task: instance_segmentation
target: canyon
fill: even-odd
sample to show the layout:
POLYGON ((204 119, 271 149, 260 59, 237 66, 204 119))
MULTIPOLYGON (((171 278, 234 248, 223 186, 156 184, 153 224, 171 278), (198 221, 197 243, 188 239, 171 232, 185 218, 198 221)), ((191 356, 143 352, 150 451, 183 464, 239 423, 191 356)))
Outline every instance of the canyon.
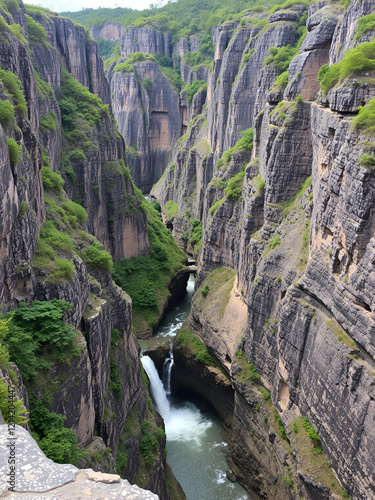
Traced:
MULTIPOLYGON (((159 20, 146 20, 127 27, 113 19, 88 29, 45 9, 9 2, 0 10, 0 103, 15 110, 1 121, 0 299, 5 320, 9 312, 56 299, 70 303, 63 320, 75 333, 75 350, 64 359, 52 359, 47 349, 43 352, 51 367, 28 380, 13 363, 0 365, 3 380, 16 385, 18 396, 32 413, 42 400, 51 413, 65 416, 64 427, 73 429, 79 444, 87 450, 78 468, 115 473, 166 500, 186 497, 166 462, 164 422, 152 404, 148 381, 140 362, 137 338, 151 337, 164 315, 184 293, 188 272, 185 252, 197 259, 197 271, 190 315, 173 340, 177 391, 187 391, 205 408, 210 407, 219 416, 230 450, 226 458, 234 477, 255 499, 375 499, 375 377, 374 258, 375 170, 373 125, 363 117, 375 103, 373 23, 362 29, 364 19, 373 19, 374 1, 353 0, 346 5, 322 0, 314 3, 296 2, 245 11, 209 28, 209 48, 203 53, 201 33, 177 37, 159 20), (118 43, 118 53, 103 64, 95 39, 118 43), (164 276, 154 298, 146 293, 156 272, 164 276), (366 49, 367 67, 354 65, 366 49), (344 64, 353 66, 341 78, 331 71, 343 72, 344 64), (128 276, 138 276, 139 294, 128 276), (59 242, 53 228, 70 238, 59 242), (163 224, 154 208, 159 203, 163 224), (147 272, 137 275, 143 262, 147 272), (150 204, 141 194, 150 192, 150 204), (23 89, 25 109, 19 91, 23 89)), ((169 346, 158 346, 147 351, 160 373, 169 346)))

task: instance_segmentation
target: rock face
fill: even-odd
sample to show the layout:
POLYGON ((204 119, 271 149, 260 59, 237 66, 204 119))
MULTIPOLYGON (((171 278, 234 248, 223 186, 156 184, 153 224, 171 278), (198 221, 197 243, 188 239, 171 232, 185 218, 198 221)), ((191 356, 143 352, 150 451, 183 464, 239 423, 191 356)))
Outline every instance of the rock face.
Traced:
POLYGON ((227 23, 212 32, 216 44, 214 64, 209 74, 205 110, 187 125, 186 135, 176 144, 164 176, 150 193, 161 203, 164 218, 182 248, 198 252, 191 241, 193 217, 202 223, 202 239, 198 259, 198 273, 188 328, 202 339, 219 366, 228 373, 233 389, 224 389, 213 368, 202 365, 187 348, 176 340, 176 360, 184 374, 177 381, 212 403, 224 423, 231 448, 230 465, 237 479, 262 498, 296 498, 289 485, 294 485, 306 499, 337 498, 344 491, 353 498, 362 499, 375 497, 374 458, 374 389, 375 357, 373 285, 374 235, 374 170, 363 164, 363 155, 374 154, 369 137, 354 130, 350 124, 358 106, 374 97, 372 85, 362 75, 345 80, 323 96, 316 78, 320 66, 340 60, 346 50, 374 35, 370 30, 359 40, 354 38, 358 19, 370 13, 373 3, 352 1, 345 13, 323 1, 309 6, 306 24, 307 34, 297 54, 290 63, 287 88, 273 85, 280 71, 273 63, 262 66, 269 47, 295 43, 295 24, 303 11, 278 11, 271 16, 268 30, 261 30, 255 22, 227 23), (334 473, 329 481, 318 473, 319 466, 305 465, 306 450, 302 449, 295 430, 304 415, 320 436, 322 448, 334 473), (254 126, 252 151, 234 147, 241 130, 254 126), (245 374, 252 364, 259 376, 258 383, 245 374), (219 274, 229 272, 225 286, 217 283, 219 274), (279 428, 282 421, 289 443, 279 428))
POLYGON ((109 70, 108 74, 111 90, 114 96, 113 105, 115 118, 128 146, 126 158, 136 184, 145 192, 149 192, 153 184, 161 177, 171 151, 181 134, 182 127, 179 106, 179 96, 168 80, 159 69, 157 63, 149 61, 134 64, 134 73, 122 73, 109 70), (147 80, 152 82, 151 88, 147 91, 142 83, 147 80))
MULTIPOLYGON (((160 425, 157 415, 149 416, 147 384, 142 382, 138 346, 131 332, 131 299, 113 283, 109 272, 82 261, 83 242, 96 245, 94 235, 115 260, 150 253, 146 214, 139 208, 129 171, 125 166, 125 143, 114 124, 110 106, 110 89, 95 42, 82 28, 59 16, 36 11, 26 23, 26 7, 12 5, 13 18, 24 29, 25 41, 14 35, 10 15, 0 11, 4 25, 0 38, 0 101, 15 107, 14 119, 2 119, 0 129, 0 301, 3 312, 14 308, 21 302, 29 304, 34 300, 50 300, 54 298, 67 301, 73 308, 63 319, 76 331, 75 353, 69 361, 54 361, 48 375, 39 376, 24 386, 18 367, 13 367, 18 380, 17 394, 29 409, 28 390, 37 398, 48 397, 48 411, 64 415, 66 427, 73 428, 81 445, 85 447, 91 443, 95 432, 106 451, 107 470, 116 469, 117 454, 133 453, 128 467, 123 464, 119 473, 133 481, 142 465, 142 456, 140 452, 141 422, 149 417, 160 425), (57 204, 69 204, 72 198, 87 209, 87 222, 78 226, 76 218, 58 226, 61 233, 74 239, 68 255, 73 275, 65 279, 51 280, 48 265, 36 266, 34 257, 40 231, 46 219, 46 202, 49 221, 58 217, 62 210, 57 204), (64 125, 59 105, 63 94, 74 88, 81 94, 79 125, 73 141, 69 134, 73 131, 64 125), (65 180, 64 188, 51 194, 50 186, 42 186, 41 165, 51 173, 59 171, 65 180), (3 70, 8 71, 11 79, 25 96, 25 104, 3 76, 3 70), (125 422, 136 407, 131 436, 125 435, 125 422), (45 39, 27 31, 32 22, 45 30, 45 39), (93 102, 98 109, 96 122, 90 124, 87 115, 93 102)), ((29 453, 20 455, 25 458, 25 470, 29 470, 33 454, 38 454, 44 474, 39 477, 39 485, 22 483, 22 491, 44 491, 62 486, 61 494, 76 498, 85 489, 98 498, 143 495, 139 488, 133 487, 118 477, 113 486, 93 483, 97 479, 71 466, 52 465, 42 454, 26 431, 19 429, 29 453), (55 483, 66 471, 70 482, 79 472, 77 481, 68 486, 55 483)), ((154 454, 153 470, 142 475, 143 485, 157 493, 144 493, 144 498, 169 498, 166 475, 175 482, 161 453, 165 442, 161 440, 154 454)), ((12 383, 9 374, 5 371, 6 382, 12 383)), ((21 480, 28 480, 26 472, 21 480)), ((50 492, 41 496, 51 497, 50 492)))
MULTIPOLYGON (((27 498, 54 498, 58 497, 69 498, 78 498, 82 495, 89 495, 97 499, 112 498, 136 498, 148 500, 158 500, 159 496, 132 485, 115 474, 106 474, 95 472, 91 469, 81 470, 71 465, 64 465, 55 463, 44 455, 28 432, 20 426, 16 426, 14 433, 17 437, 16 447, 23 452, 17 454, 17 484, 12 493, 8 492, 7 496, 14 499, 27 498), (17 491, 23 492, 19 495, 17 491), (31 469, 33 474, 29 474, 31 469)), ((0 441, 2 446, 6 446, 8 435, 8 426, 0 425, 0 441)), ((4 471, 8 469, 3 453, 1 467, 4 471)), ((2 492, 9 489, 5 481, 0 485, 2 492)))

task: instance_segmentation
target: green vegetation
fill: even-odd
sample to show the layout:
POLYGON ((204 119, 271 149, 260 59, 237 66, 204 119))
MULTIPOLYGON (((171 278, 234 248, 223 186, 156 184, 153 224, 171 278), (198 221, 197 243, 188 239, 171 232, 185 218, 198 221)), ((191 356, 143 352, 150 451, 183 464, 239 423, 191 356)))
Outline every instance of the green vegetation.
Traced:
POLYGON ((23 91, 21 87, 21 83, 17 76, 11 72, 0 69, 0 81, 3 83, 6 94, 10 96, 13 100, 14 105, 16 110, 22 115, 20 116, 25 116, 27 112, 27 105, 25 97, 23 91))
POLYGON ((200 250, 202 242, 202 222, 197 219, 192 219, 190 223, 191 223, 192 230, 191 235, 189 242, 194 246, 194 254, 198 254, 200 250))
POLYGON ((62 85, 60 89, 61 93, 61 97, 59 103, 61 114, 63 130, 64 135, 69 142, 75 142, 78 137, 70 135, 68 133, 80 128, 80 120, 92 127, 100 127, 100 115, 103 114, 109 116, 109 110, 108 105, 103 105, 102 101, 94 94, 90 93, 88 89, 75 80, 72 75, 62 68, 62 85))
POLYGON ((96 241, 92 243, 82 255, 82 257, 85 262, 90 270, 104 270, 110 272, 113 268, 113 262, 112 258, 110 254, 104 250, 102 250, 102 245, 96 241))
POLYGON ((153 83, 151 79, 149 78, 145 78, 142 83, 147 92, 150 93, 152 86, 153 83))
POLYGON ((186 86, 186 90, 188 105, 190 105, 192 101, 195 94, 200 90, 207 90, 207 83, 203 80, 193 80, 191 83, 186 86))
POLYGON ((210 214, 214 215, 219 207, 222 205, 225 200, 225 197, 222 198, 214 203, 215 204, 211 206, 209 210, 210 214))
POLYGON ((2 339, 9 352, 9 359, 18 366, 25 381, 31 381, 35 379, 39 370, 49 370, 51 363, 46 356, 54 360, 61 361, 68 359, 75 351, 74 343, 75 333, 70 325, 64 324, 63 319, 67 311, 71 311, 72 306, 66 302, 54 298, 50 301, 35 301, 29 306, 21 302, 18 308, 9 313, 4 314, 0 317, 1 321, 10 320, 7 324, 7 329, 2 339))
POLYGON ((270 10, 271 14, 272 14, 280 10, 284 10, 287 9, 292 6, 297 5, 303 5, 308 6, 310 5, 310 1, 308 0, 287 0, 287 1, 280 5, 277 5, 270 10))
POLYGON ((111 329, 111 337, 110 360, 110 376, 109 387, 113 392, 117 400, 119 401, 121 397, 122 393, 122 381, 120 375, 118 371, 118 367, 117 363, 115 359, 116 343, 122 340, 121 333, 115 329, 111 329))
POLYGON ((323 453, 323 451, 321 447, 321 441, 319 436, 315 429, 313 428, 306 417, 302 417, 301 421, 303 427, 306 431, 310 440, 312 441, 314 448, 314 453, 318 454, 323 453))
POLYGON ((244 179, 245 175, 245 171, 243 170, 237 174, 229 180, 227 186, 224 190, 226 197, 235 200, 239 198, 241 196, 244 179))
POLYGON ((357 346, 355 342, 348 336, 335 319, 331 319, 326 321, 327 326, 330 328, 339 341, 345 345, 350 349, 355 350, 357 349, 357 346))
POLYGON ((3 128, 6 128, 7 126, 15 121, 15 113, 14 106, 7 100, 1 100, 0 103, 0 123, 3 128))
POLYGON ((41 78, 35 68, 34 69, 34 74, 37 90, 38 95, 44 100, 45 100, 49 97, 53 97, 54 96, 54 92, 51 86, 41 78))
POLYGON ((375 157, 371 155, 365 154, 363 154, 358 160, 361 165, 368 168, 374 168, 375 166, 375 157))
POLYGON ((342 491, 340 486, 331 468, 330 464, 327 460, 320 445, 320 440, 318 435, 305 418, 301 416, 291 422, 288 427, 292 434, 293 446, 297 449, 299 460, 299 466, 303 472, 309 474, 319 483, 331 489, 332 492, 340 498, 346 498, 346 493, 342 491))
POLYGON ((154 461, 155 453, 158 448, 158 437, 160 440, 162 434, 163 434, 165 437, 164 431, 160 428, 159 432, 158 430, 159 428, 155 428, 153 435, 151 431, 153 425, 147 420, 143 420, 141 424, 141 434, 142 434, 140 442, 140 452, 143 457, 145 462, 146 468, 150 469, 154 461), (160 431, 163 433, 161 434, 160 431))
POLYGON ((257 193, 262 196, 265 194, 265 181, 260 174, 256 177, 257 182, 258 181, 255 187, 257 193))
POLYGON ((260 381, 261 376, 257 373, 253 364, 248 362, 248 359, 245 352, 237 350, 235 354, 236 360, 240 368, 240 371, 238 375, 239 380, 243 383, 247 383, 251 381, 256 382, 260 381))
POLYGON ((15 423, 22 426, 28 421, 28 413, 26 409, 23 405, 22 399, 20 400, 15 397, 12 402, 14 406, 10 410, 10 400, 9 396, 11 393, 4 377, 0 379, 0 410, 4 419, 5 424, 11 423, 15 423))
POLYGON ((47 393, 45 393, 39 401, 34 393, 30 395, 30 401, 32 409, 30 415, 30 423, 32 435, 37 442, 40 448, 46 455, 50 459, 58 463, 63 463, 78 464, 79 460, 86 454, 77 441, 77 437, 73 430, 64 427, 65 416, 50 412, 48 409, 52 402, 52 397, 47 393))
POLYGON ((361 36, 368 31, 371 31, 375 29, 375 15, 374 13, 363 17, 358 20, 355 37, 354 40, 356 40, 361 36))
POLYGON ((296 203, 297 200, 302 197, 306 190, 311 184, 312 180, 312 176, 310 175, 299 187, 296 194, 289 200, 285 202, 279 204, 283 211, 282 213, 284 217, 288 215, 290 211, 296 208, 297 208, 296 203))
MULTIPOLYGON (((245 12, 251 10, 263 11, 262 1, 240 0, 234 3, 228 0, 208 0, 203 3, 198 0, 181 0, 177 2, 171 2, 160 8, 155 5, 150 5, 150 8, 140 11, 119 8, 111 9, 103 8, 95 10, 90 8, 80 12, 64 12, 63 15, 89 28, 94 25, 101 26, 108 21, 112 21, 122 24, 126 27, 132 25, 138 27, 152 27, 172 34, 172 44, 177 42, 179 38, 197 34, 200 38, 199 54, 210 54, 210 44, 205 39, 210 33, 210 28, 217 26, 228 20, 240 19, 245 12)), ((271 4, 275 4, 277 0, 271 0, 271 4)))
POLYGON ((61 193, 64 185, 64 181, 61 176, 61 175, 52 171, 49 166, 41 166, 41 173, 43 185, 45 190, 49 190, 53 191, 57 194, 61 193))
POLYGON ((223 153, 223 157, 218 160, 215 168, 218 169, 222 168, 225 165, 230 162, 233 153, 237 151, 251 151, 253 144, 253 128, 251 128, 241 132, 242 138, 231 148, 223 153))
POLYGON ((267 249, 268 250, 273 250, 279 246, 280 244, 281 246, 281 241, 279 235, 277 235, 272 238, 271 239, 268 244, 267 249))
POLYGON ((289 75, 287 70, 282 73, 276 78, 275 85, 280 88, 283 88, 287 86, 288 82, 289 75))
POLYGON ((29 40, 30 43, 42 44, 43 46, 48 47, 47 38, 46 32, 45 32, 44 28, 31 17, 27 14, 25 14, 26 21, 29 40))
POLYGON ((373 71, 375 68, 375 40, 368 43, 363 43, 354 48, 347 51, 344 58, 341 61, 330 66, 326 64, 321 67, 318 73, 318 79, 321 83, 321 87, 325 94, 333 87, 337 84, 342 82, 346 78, 359 74, 366 71, 373 71))
POLYGON ((208 284, 205 284, 201 289, 201 293, 203 297, 206 297, 209 292, 210 289, 208 284))
MULTIPOLYGON (((308 14, 306 9, 299 20, 298 27, 296 34, 297 38, 297 42, 295 46, 288 45, 277 48, 272 46, 268 50, 270 54, 265 60, 264 65, 273 64, 283 73, 279 75, 279 79, 275 84, 281 87, 286 82, 286 75, 284 74, 287 70, 291 61, 298 53, 303 41, 306 36, 307 32, 306 26, 305 26, 308 14)), ((280 9, 275 7, 277 11, 280 9)), ((308 0, 305 1, 309 4, 308 0)), ((300 3, 299 1, 294 3, 300 3)), ((287 1, 284 5, 288 3, 287 1)))
POLYGON ((143 197, 139 190, 135 191, 142 210, 146 212, 149 238, 151 249, 151 255, 135 256, 114 263, 113 277, 114 281, 129 294, 133 302, 133 325, 136 331, 140 328, 153 328, 159 313, 160 305, 164 303, 169 293, 166 287, 173 273, 180 267, 185 258, 183 253, 177 246, 169 230, 163 225, 158 213, 143 197))
POLYGON ((164 205, 163 209, 166 215, 167 219, 172 219, 179 209, 180 208, 178 204, 172 200, 170 200, 164 205))
POLYGON ((45 114, 40 117, 39 129, 41 132, 45 132, 49 130, 53 131, 57 130, 58 126, 57 117, 55 112, 53 111, 49 111, 49 112, 45 114))
POLYGON ((354 119, 351 126, 355 129, 373 136, 375 135, 375 99, 370 99, 366 106, 360 106, 358 109, 358 115, 354 119))
POLYGON ((19 162, 20 156, 22 152, 22 146, 20 145, 12 138, 7 137, 8 148, 9 152, 9 156, 11 165, 14 166, 19 162))
POLYGON ((278 426, 278 432, 282 439, 283 439, 289 442, 289 440, 285 430, 285 428, 279 415, 275 409, 274 411, 274 417, 278 426))
POLYGON ((176 340, 177 343, 182 344, 190 351, 196 361, 203 363, 207 366, 211 366, 215 367, 217 366, 214 359, 201 339, 200 339, 191 332, 185 324, 180 330, 177 335, 176 340))

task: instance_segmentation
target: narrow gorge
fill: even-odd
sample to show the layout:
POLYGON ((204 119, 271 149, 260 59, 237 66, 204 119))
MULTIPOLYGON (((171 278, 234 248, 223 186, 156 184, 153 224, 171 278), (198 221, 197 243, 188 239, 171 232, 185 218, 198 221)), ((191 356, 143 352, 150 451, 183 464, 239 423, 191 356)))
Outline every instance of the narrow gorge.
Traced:
POLYGON ((117 7, 58 13, 14 0, 0 0, 0 392, 1 490, 11 498, 56 494, 66 498, 158 498, 162 500, 232 500, 236 498, 295 500, 375 499, 375 4, 374 0, 256 1, 180 0, 140 11, 117 7), (173 443, 186 433, 185 418, 207 449, 217 446, 219 453, 198 458, 209 467, 210 480, 221 470, 213 487, 177 465, 193 463, 199 452, 180 456, 173 443), (20 443, 14 471, 10 468, 6 445, 13 423, 20 443), (174 356, 164 388, 161 380, 166 357, 174 356), (164 398, 178 425, 173 427, 159 398, 164 398), (206 441, 205 431, 215 425, 215 442, 206 441), (15 490, 8 491, 8 471, 15 475, 15 490), (15 413, 8 398, 15 387, 15 413), (32 481, 25 470, 35 469, 32 481))

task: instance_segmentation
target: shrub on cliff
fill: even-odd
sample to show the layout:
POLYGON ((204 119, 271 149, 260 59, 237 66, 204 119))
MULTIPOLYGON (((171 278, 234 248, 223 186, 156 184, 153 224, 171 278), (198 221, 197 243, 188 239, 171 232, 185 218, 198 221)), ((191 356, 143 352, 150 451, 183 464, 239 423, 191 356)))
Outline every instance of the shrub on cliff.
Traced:
POLYGON ((27 26, 29 42, 34 43, 41 44, 45 46, 48 46, 47 40, 47 36, 45 31, 44 28, 31 17, 29 15, 25 14, 25 15, 27 26))
POLYGON ((0 80, 3 84, 5 88, 5 92, 12 97, 16 110, 19 111, 22 116, 26 115, 27 111, 27 105, 25 97, 21 87, 21 83, 15 74, 11 72, 0 69, 0 80))
POLYGON ((10 162, 12 166, 14 166, 19 162, 20 156, 22 152, 22 146, 18 145, 18 144, 14 139, 7 137, 8 146, 10 162))
POLYGON ((107 252, 101 249, 100 243, 96 242, 89 246, 86 252, 83 257, 87 265, 92 269, 99 269, 104 270, 110 272, 113 267, 113 261, 111 255, 107 252))
POLYGON ((207 83, 203 80, 193 80, 191 83, 186 86, 187 100, 189 105, 190 105, 192 101, 195 94, 200 90, 206 90, 207 88, 207 83))
POLYGON ((45 393, 39 401, 34 393, 30 395, 30 402, 32 409, 30 416, 30 423, 32 435, 45 455, 56 463, 69 463, 75 465, 86 453, 78 443, 76 434, 72 428, 68 429, 64 427, 64 422, 66 418, 63 415, 50 412, 49 408, 52 402, 51 394, 45 393))
POLYGON ((7 100, 1 100, 0 103, 0 123, 3 128, 7 127, 9 124, 15 121, 15 117, 14 106, 7 100))
POLYGON ((360 106, 358 109, 358 115, 354 119, 352 123, 353 128, 362 132, 367 133, 371 135, 375 135, 375 99, 371 99, 366 106, 360 106))
POLYGON ((41 173, 43 185, 46 190, 52 190, 59 194, 61 193, 64 185, 64 181, 60 174, 54 172, 49 168, 51 167, 43 166, 41 168, 41 173))
POLYGON ((20 370, 24 380, 31 381, 35 379, 39 370, 50 368, 51 364, 43 355, 47 354, 50 358, 57 360, 67 359, 74 351, 74 345, 75 333, 71 326, 63 322, 64 315, 73 308, 69 303, 54 298, 50 301, 35 301, 29 306, 21 302, 18 308, 2 316, 3 321, 9 319, 8 330, 4 335, 3 340, 9 351, 10 361, 14 362, 20 370))
POLYGON ((345 78, 365 72, 375 70, 375 40, 368 43, 363 43, 354 48, 347 51, 345 56, 341 61, 330 66, 326 64, 321 67, 318 73, 318 79, 321 83, 321 87, 325 94, 334 86, 338 83, 341 83, 345 78))

